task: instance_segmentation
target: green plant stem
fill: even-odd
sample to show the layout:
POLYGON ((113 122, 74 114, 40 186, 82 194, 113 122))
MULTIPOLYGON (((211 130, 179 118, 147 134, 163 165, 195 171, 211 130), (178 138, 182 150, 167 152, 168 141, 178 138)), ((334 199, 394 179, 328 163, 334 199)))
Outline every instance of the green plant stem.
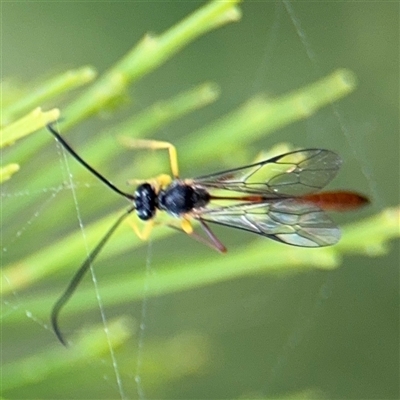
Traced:
POLYGON ((207 32, 239 19, 241 15, 239 9, 235 6, 241 0, 234 0, 220 1, 216 0, 205 5, 164 33, 159 36, 147 35, 129 52, 96 82, 93 86, 66 109, 64 114, 66 118, 63 127, 65 129, 103 109, 112 101, 121 95, 128 85, 154 70, 172 56, 194 40, 207 32))
POLYGON ((19 165, 15 163, 12 163, 0 168, 0 183, 1 183, 11 178, 15 173, 19 171, 20 167, 19 165))
POLYGON ((263 96, 255 97, 242 106, 216 121, 203 127, 192 134, 185 141, 181 158, 184 164, 189 156, 193 160, 200 159, 204 161, 214 160, 221 155, 221 147, 227 155, 246 147, 250 143, 274 131, 295 121, 307 118, 321 108, 334 102, 347 95, 355 89, 356 81, 354 74, 350 70, 340 69, 318 81, 300 89, 273 99, 267 99, 263 96))
POLYGON ((4 108, 2 111, 2 122, 3 124, 15 117, 36 107, 37 105, 73 89, 81 86, 93 80, 97 74, 95 70, 89 66, 74 70, 70 70, 54 77, 45 82, 41 83, 38 87, 27 93, 17 101, 4 108))
MULTIPOLYGON (((29 256, 21 260, 17 261, 8 267, 4 266, 1 272, 1 280, 0 293, 5 294, 24 287, 30 286, 41 279, 55 272, 68 266, 71 262, 77 265, 83 261, 85 248, 81 231, 76 231, 66 237, 56 242, 33 253, 29 256)), ((116 231, 110 244, 107 248, 107 256, 118 253, 125 248, 131 247, 132 249, 144 243, 134 235, 128 224, 122 224, 120 228, 116 231), (117 240, 125 235, 125 239, 117 240)), ((85 227, 85 236, 88 248, 92 248, 97 243, 117 217, 117 214, 113 213, 90 225, 85 227)), ((176 232, 171 229, 161 229, 155 231, 152 236, 154 239, 176 232)))
POLYGON ((40 353, 15 362, 2 367, 2 391, 9 390, 24 385, 32 384, 43 381, 51 374, 55 372, 62 372, 71 369, 71 366, 87 365, 88 360, 95 359, 108 353, 110 344, 114 348, 121 346, 132 334, 130 324, 126 318, 119 318, 108 322, 107 326, 109 343, 105 340, 104 327, 92 328, 89 334, 83 336, 75 342, 73 347, 66 349, 57 343, 46 350, 40 353))
POLYGON ((44 126, 49 123, 59 118, 60 112, 58 109, 53 109, 44 113, 39 106, 28 114, 11 124, 4 128, 0 132, 0 148, 11 145, 18 140, 36 131, 44 126))
POLYGON ((196 110, 212 103, 218 99, 220 92, 218 85, 210 82, 206 82, 178 95, 166 100, 158 101, 143 111, 137 114, 110 130, 108 134, 113 134, 124 135, 137 138, 144 138, 171 122, 180 118, 196 110))
MULTIPOLYGON (((333 269, 339 267, 342 255, 356 253, 370 255, 371 249, 367 243, 380 243, 380 249, 384 249, 391 239, 399 237, 400 208, 386 210, 361 222, 356 222, 345 227, 339 245, 316 249, 283 246, 261 238, 253 244, 234 249, 225 256, 212 253, 205 259, 197 259, 179 266, 166 264, 157 274, 149 276, 134 272, 122 277, 111 278, 102 285, 101 293, 103 302, 109 306, 139 299, 143 296, 143 284, 147 287, 146 296, 150 297, 173 293, 246 276, 269 273, 277 274, 296 273, 312 269, 333 269), (366 241, 353 240, 361 234, 366 241)), ((79 313, 97 306, 96 299, 89 300, 91 288, 81 288, 63 311, 64 316, 79 313)), ((49 311, 49 307, 59 295, 55 292, 48 295, 29 299, 30 308, 35 315, 45 318, 49 311)), ((131 244, 131 250, 128 243, 117 243, 120 237, 114 237, 114 245, 107 249, 107 257, 126 250, 134 251, 135 243, 131 244)), ((13 290, 19 289, 21 284, 33 284, 36 279, 51 272, 46 270, 39 276, 31 276, 37 270, 30 266, 31 282, 13 280, 9 286, 13 290)), ((29 259, 43 261, 52 255, 48 249, 46 252, 34 254, 29 259)), ((163 236, 170 231, 156 229, 154 241, 163 236)), ((16 312, 7 317, 8 323, 23 317, 16 312)), ((4 272, 4 279, 8 282, 13 271, 10 269, 4 272)), ((13 268, 21 268, 27 261, 22 260, 13 268)), ((54 257, 46 267, 54 270, 54 257)), ((71 243, 65 242, 56 244, 58 249, 71 243)), ((18 271, 18 276, 23 276, 23 271, 18 271)), ((60 256, 60 263, 64 259, 60 256)))

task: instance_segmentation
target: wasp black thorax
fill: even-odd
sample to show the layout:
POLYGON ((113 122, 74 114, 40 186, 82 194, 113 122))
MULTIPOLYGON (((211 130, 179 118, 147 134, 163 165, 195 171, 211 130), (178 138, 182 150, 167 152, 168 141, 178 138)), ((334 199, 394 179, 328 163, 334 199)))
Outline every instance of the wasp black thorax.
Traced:
POLYGON ((146 183, 138 186, 135 192, 135 200, 136 212, 139 218, 143 220, 148 220, 154 217, 157 209, 164 211, 174 216, 178 216, 191 211, 191 210, 205 206, 210 201, 210 196, 207 191, 201 188, 192 186, 178 180, 176 180, 167 187, 158 193, 155 190, 150 184, 146 183))
POLYGON ((210 196, 206 190, 201 188, 189 185, 181 181, 177 180, 172 182, 169 186, 158 194, 158 208, 169 213, 170 214, 176 216, 190 212, 191 210, 205 206, 210 201, 210 196))

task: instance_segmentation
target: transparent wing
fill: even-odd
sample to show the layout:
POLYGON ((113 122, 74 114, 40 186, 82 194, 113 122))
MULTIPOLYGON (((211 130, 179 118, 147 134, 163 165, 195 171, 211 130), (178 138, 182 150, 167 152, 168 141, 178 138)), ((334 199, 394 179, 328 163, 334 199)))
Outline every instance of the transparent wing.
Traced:
POLYGON ((197 216, 192 217, 209 222, 240 229, 255 233, 291 245, 303 247, 319 247, 332 245, 338 242, 340 238, 340 230, 322 210, 313 204, 293 198, 285 199, 267 202, 253 203, 244 203, 231 206, 207 209, 203 209, 197 216))
POLYGON ((255 194, 272 197, 287 196, 297 196, 315 192, 321 189, 331 181, 339 169, 341 164, 341 159, 337 154, 329 150, 317 149, 306 149, 288 153, 260 162, 239 168, 229 170, 196 178, 192 180, 193 184, 209 189, 220 189, 255 194))

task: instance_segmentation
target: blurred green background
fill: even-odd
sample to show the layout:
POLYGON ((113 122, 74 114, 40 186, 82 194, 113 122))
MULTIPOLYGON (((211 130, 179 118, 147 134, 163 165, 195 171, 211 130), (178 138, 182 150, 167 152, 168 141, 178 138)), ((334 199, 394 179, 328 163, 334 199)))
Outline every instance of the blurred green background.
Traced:
MULTIPOLYGON (((145 300, 145 317, 141 301, 126 302, 123 307, 103 306, 108 319, 124 313, 146 327, 115 352, 122 385, 127 398, 291 398, 399 399, 399 242, 392 242, 388 254, 375 258, 346 256, 340 269, 277 276, 265 275, 253 276, 145 300), (138 367, 141 383, 134 382, 138 367)), ((358 76, 358 89, 343 100, 252 144, 240 158, 249 161, 261 150, 285 141, 300 147, 324 147, 340 153, 345 164, 331 187, 353 189, 370 195, 373 204, 361 212, 333 218, 342 224, 399 204, 399 4, 387 2, 246 2, 241 5, 242 19, 201 37, 130 89, 131 100, 74 128, 67 138, 83 157, 96 139, 96 133, 155 103, 206 81, 216 82, 222 90, 218 101, 163 128, 153 137, 171 142, 183 146, 192 131, 234 109, 258 92, 274 97, 304 86, 340 68, 349 68, 358 76)), ((161 33, 201 6, 202 2, 64 2, 3 2, 2 7, 2 79, 20 88, 61 71, 90 64, 103 73, 148 32, 161 33)), ((11 261, 77 228, 76 209, 70 192, 46 185, 46 168, 41 182, 27 182, 29 171, 23 170, 2 187, 2 214, 17 203, 23 207, 19 218, 2 227, 3 262, 11 261), (70 221, 60 218, 60 202, 70 217, 70 221)), ((30 315, 29 294, 55 291, 61 293, 77 264, 28 290, 17 291, 2 299, 3 314, 28 313, 19 324, 10 324, 3 318, 2 339, 3 365, 37 354, 50 346, 59 346, 46 321, 30 315)), ((43 381, 4 392, 5 398, 120 398, 110 354, 65 369, 53 372, 43 381)), ((209 250, 183 236, 175 235, 116 257, 99 259, 95 266, 99 286, 123 267, 144 270, 148 264, 153 275, 166 261, 189 268, 192 261, 209 255, 209 250)), ((121 201, 71 161, 76 181, 79 208, 84 224, 121 207, 121 201)), ((40 170, 44 159, 60 172, 59 186, 65 179, 59 151, 49 136, 47 146, 31 156, 28 169, 40 170)), ((180 165, 184 178, 236 166, 231 154, 225 154, 222 147, 220 158, 202 166, 186 162, 180 165)), ((64 318, 61 323, 69 338, 85 328, 85 322, 100 323, 99 310, 72 318, 64 318)), ((214 231, 233 253, 236 246, 264 239, 221 228, 214 231)), ((113 165, 101 165, 101 172, 121 184, 128 177, 114 172, 126 169, 136 154, 125 151, 113 165)), ((146 171, 131 170, 130 177, 147 177, 146 171)), ((64 102, 40 105, 63 108, 64 102)), ((68 358, 68 350, 60 349, 59 356, 68 358)), ((26 138, 26 148, 36 139, 26 138)), ((44 130, 34 135, 48 135, 44 130)), ((82 243, 82 260, 86 250, 82 243)))

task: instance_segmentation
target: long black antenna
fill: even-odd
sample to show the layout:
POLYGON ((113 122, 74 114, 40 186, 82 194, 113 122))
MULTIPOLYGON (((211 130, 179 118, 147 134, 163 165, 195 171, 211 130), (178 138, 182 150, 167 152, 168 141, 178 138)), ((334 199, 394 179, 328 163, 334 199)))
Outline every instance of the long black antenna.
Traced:
POLYGON ((69 153, 81 164, 100 180, 115 192, 130 200, 134 200, 136 198, 131 194, 127 193, 123 191, 118 188, 102 175, 98 172, 79 156, 62 137, 52 126, 50 123, 46 127, 56 138, 69 153))
POLYGON ((51 314, 51 323, 54 331, 57 337, 62 344, 67 347, 67 343, 62 334, 58 323, 58 319, 61 309, 64 307, 71 297, 84 276, 89 269, 91 265, 111 236, 118 227, 131 212, 135 210, 135 207, 131 207, 122 214, 115 222, 96 246, 92 252, 88 256, 84 262, 75 274, 64 292, 54 305, 51 314))

